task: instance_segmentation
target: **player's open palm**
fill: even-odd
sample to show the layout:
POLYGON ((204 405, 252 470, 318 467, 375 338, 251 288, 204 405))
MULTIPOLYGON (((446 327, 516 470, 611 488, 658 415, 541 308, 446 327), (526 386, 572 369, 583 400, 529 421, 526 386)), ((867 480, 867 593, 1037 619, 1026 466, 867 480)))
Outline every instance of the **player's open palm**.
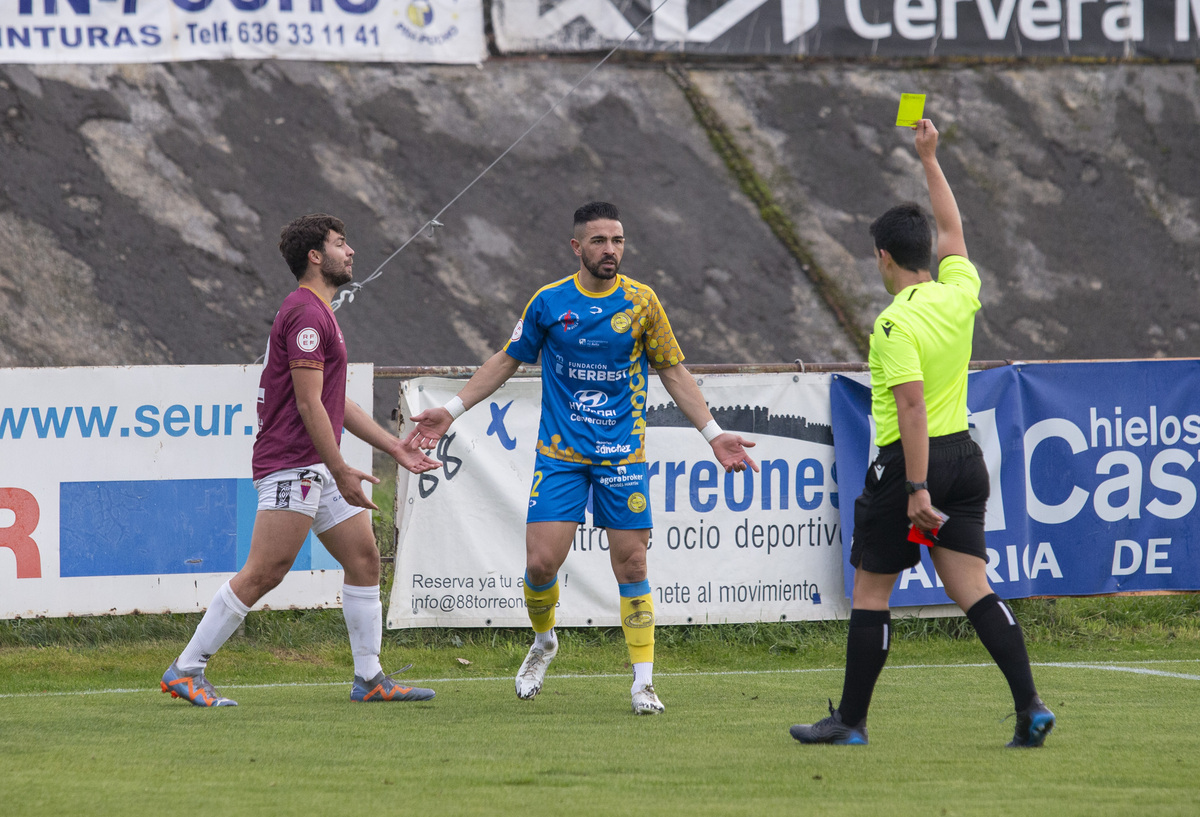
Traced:
POLYGON ((442 463, 430 457, 413 443, 404 442, 392 448, 392 455, 397 463, 412 473, 419 474, 434 470, 441 467, 442 463))
POLYGON ((714 453, 726 472, 744 471, 748 466, 758 473, 760 466, 746 453, 745 448, 755 447, 755 443, 732 433, 726 432, 715 437, 711 443, 714 453))
POLYGON ((416 427, 404 439, 404 444, 422 449, 432 449, 449 428, 453 421, 449 412, 443 407, 435 407, 427 410, 411 417, 416 427))

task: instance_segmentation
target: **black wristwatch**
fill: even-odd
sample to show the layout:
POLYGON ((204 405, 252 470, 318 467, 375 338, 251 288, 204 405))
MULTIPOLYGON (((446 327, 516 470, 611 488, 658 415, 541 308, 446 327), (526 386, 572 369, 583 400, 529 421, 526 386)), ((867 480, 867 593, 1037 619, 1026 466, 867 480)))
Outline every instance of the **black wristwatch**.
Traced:
POLYGON ((916 482, 906 481, 905 486, 907 493, 911 495, 921 490, 924 490, 928 491, 928 485, 927 481, 916 482))

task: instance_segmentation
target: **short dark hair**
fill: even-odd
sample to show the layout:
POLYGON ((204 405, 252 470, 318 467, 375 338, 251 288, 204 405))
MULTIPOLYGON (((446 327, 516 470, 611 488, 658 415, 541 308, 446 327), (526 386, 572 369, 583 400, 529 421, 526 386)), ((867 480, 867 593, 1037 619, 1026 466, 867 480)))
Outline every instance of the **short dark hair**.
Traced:
POLYGON ((928 220, 920 206, 911 201, 891 208, 873 222, 870 227, 870 235, 874 238, 875 249, 887 251, 899 267, 915 272, 929 269, 931 265, 932 235, 928 220))
POLYGON ((290 270, 299 281, 307 271, 307 257, 310 250, 324 251, 325 242, 330 230, 345 236, 345 226, 343 221, 333 216, 321 213, 303 215, 292 221, 281 230, 279 249, 290 270))
POLYGON ((583 205, 575 211, 573 224, 576 228, 587 223, 598 220, 620 220, 620 215, 616 206, 607 202, 595 201, 583 205))

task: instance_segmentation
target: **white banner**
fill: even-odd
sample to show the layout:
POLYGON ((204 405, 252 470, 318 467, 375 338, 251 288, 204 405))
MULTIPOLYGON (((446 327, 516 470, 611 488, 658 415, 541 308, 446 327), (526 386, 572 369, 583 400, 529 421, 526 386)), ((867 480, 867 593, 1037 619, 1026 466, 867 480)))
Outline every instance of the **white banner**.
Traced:
POLYGON ((496 47, 502 52, 601 52, 619 45, 628 50, 715 55, 757 55, 831 57, 1101 57, 1194 60, 1200 56, 1200 0, 989 0, 693 0, 491 0, 491 11, 496 47))
POLYGON ((481 0, 139 0, 0 0, 0 63, 131 63, 237 59, 267 59, 434 63, 477 63, 486 57, 481 0))
MULTIPOLYGON (((751 451, 763 471, 725 475, 701 436, 674 406, 658 378, 651 378, 646 423, 650 501, 655 523, 648 558, 657 618, 660 624, 720 623, 846 618, 850 604, 843 596, 839 507, 831 426, 828 375, 762 374, 707 376, 700 384, 718 424, 758 443, 751 451)), ((525 512, 530 500, 541 388, 538 380, 516 378, 461 417, 440 443, 435 456, 445 464, 443 470, 398 482, 397 521, 400 535, 388 623, 391 628, 439 626, 528 626, 523 594, 525 512)), ((619 625, 618 589, 610 567, 604 531, 591 526, 590 512, 559 575, 562 593, 556 621, 562 626, 619 625)), ((463 386, 461 380, 421 378, 401 387, 405 417, 445 402, 463 386)))
MULTIPOLYGON (((245 562, 258 499, 251 481, 251 451, 257 427, 256 404, 260 366, 147 366, 118 368, 0 369, 0 618, 133 613, 198 612, 206 607, 217 588, 245 562)), ((311 534, 287 579, 260 602, 259 608, 320 607, 338 605, 342 569, 311 534)), ((372 406, 372 364, 351 364, 346 392, 362 406, 372 406)), ((343 453, 356 468, 371 470, 371 447, 344 433, 343 453)))

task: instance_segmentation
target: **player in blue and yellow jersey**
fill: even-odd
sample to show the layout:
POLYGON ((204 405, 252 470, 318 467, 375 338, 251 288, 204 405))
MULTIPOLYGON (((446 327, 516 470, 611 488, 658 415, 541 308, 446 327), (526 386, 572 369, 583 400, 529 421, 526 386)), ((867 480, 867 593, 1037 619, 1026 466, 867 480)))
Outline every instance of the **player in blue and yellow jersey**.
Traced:
POLYGON ((938 133, 931 120, 921 120, 914 128, 916 149, 923 166, 937 228, 938 280, 929 273, 932 237, 927 218, 916 203, 894 206, 871 225, 877 265, 892 302, 877 318, 871 335, 869 357, 878 457, 869 470, 864 491, 855 504, 851 562, 855 569, 843 693, 838 708, 816 724, 791 726, 791 735, 801 743, 867 744, 866 718, 873 690, 888 656, 890 640, 889 598, 899 573, 919 563, 921 544, 930 545, 932 561, 949 597, 960 606, 1009 683, 1017 718, 1012 747, 1040 747, 1056 721, 1036 692, 1022 631, 1010 608, 993 591, 987 579, 984 521, 990 483, 980 447, 969 436, 966 395, 975 314, 979 308, 980 277, 968 258, 959 208, 936 157, 938 133))
POLYGON ((704 435, 725 471, 759 470, 744 449, 754 444, 717 426, 693 377, 682 364, 684 358, 654 290, 619 273, 626 239, 616 206, 595 201, 576 210, 571 245, 581 264, 578 272, 546 286, 533 295, 505 347, 489 359, 447 405, 413 416, 416 427, 407 440, 431 448, 459 415, 494 392, 524 363, 542 362, 542 400, 533 489, 527 517, 525 598, 536 638, 515 680, 517 697, 531 700, 541 689, 547 667, 556 654, 555 607, 559 598, 558 571, 566 558, 592 491, 594 524, 606 529, 613 572, 619 584, 621 619, 634 672, 632 703, 634 714, 655 714, 665 710, 653 687, 654 608, 647 573, 646 553, 652 524, 647 492, 644 413, 650 369, 654 368, 677 406, 704 435))

